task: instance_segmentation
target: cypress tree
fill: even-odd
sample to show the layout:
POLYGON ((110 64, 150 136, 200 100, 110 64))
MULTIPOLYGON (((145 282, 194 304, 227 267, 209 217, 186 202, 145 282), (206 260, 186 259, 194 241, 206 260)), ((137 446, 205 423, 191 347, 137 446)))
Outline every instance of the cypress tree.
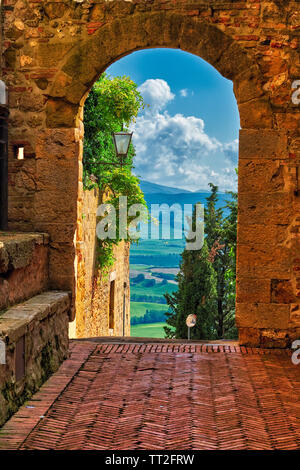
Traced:
POLYGON ((236 242, 237 218, 237 194, 230 191, 231 199, 227 203, 225 207, 230 212, 227 216, 223 218, 223 210, 216 208, 218 200, 218 187, 210 183, 211 190, 211 194, 207 199, 207 207, 205 210, 205 230, 206 238, 210 252, 209 257, 215 271, 217 279, 217 310, 214 314, 214 321, 217 338, 236 338, 237 332, 235 325, 235 286, 236 242))
POLYGON ((165 294, 166 301, 170 308, 170 312, 166 313, 167 320, 166 321, 168 326, 165 327, 166 337, 187 338, 187 332, 186 319, 189 314, 197 314, 197 319, 196 326, 192 328, 191 334, 191 338, 196 339, 214 339, 215 335, 213 323, 213 315, 215 307, 216 287, 216 275, 211 263, 208 259, 209 251, 205 240, 201 250, 184 250, 180 266, 180 270, 177 276, 178 286, 178 291, 171 294, 165 294))
MULTIPOLYGON (((231 198, 226 205, 228 215, 224 217, 222 208, 217 209, 218 197, 218 187, 210 183, 211 193, 207 200, 204 216, 205 224, 205 240, 202 249, 193 251, 184 250, 177 279, 178 283, 178 291, 164 296, 171 310, 166 314, 168 327, 165 327, 166 337, 187 338, 186 316, 193 313, 197 315, 196 326, 191 329, 192 339, 236 338, 237 330, 235 326, 235 287, 237 208, 237 193, 230 192, 231 198)), ((193 215, 192 223, 194 228, 195 220, 193 215)))

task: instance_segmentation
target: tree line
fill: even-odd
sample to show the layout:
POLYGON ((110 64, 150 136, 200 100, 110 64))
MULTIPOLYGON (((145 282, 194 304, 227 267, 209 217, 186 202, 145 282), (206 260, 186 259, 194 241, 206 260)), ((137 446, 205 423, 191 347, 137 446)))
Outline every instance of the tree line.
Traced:
POLYGON ((138 316, 132 316, 130 320, 131 325, 133 325, 145 323, 150 323, 165 322, 166 318, 166 312, 158 310, 148 310, 148 308, 143 316, 136 317, 138 316))
POLYGON ((131 292, 130 300, 136 302, 144 302, 153 303, 166 304, 167 302, 164 296, 157 296, 138 294, 132 294, 131 292))

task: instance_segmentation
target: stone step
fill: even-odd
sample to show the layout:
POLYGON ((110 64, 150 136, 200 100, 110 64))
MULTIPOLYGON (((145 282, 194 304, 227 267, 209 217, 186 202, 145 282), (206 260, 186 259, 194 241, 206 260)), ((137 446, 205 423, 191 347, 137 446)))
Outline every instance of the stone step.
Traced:
POLYGON ((68 356, 68 318, 70 306, 70 296, 68 292, 56 291, 49 291, 35 296, 24 302, 10 308, 0 314, 0 391, 0 425, 8 419, 28 397, 32 395, 53 372, 57 370, 60 364, 68 356))

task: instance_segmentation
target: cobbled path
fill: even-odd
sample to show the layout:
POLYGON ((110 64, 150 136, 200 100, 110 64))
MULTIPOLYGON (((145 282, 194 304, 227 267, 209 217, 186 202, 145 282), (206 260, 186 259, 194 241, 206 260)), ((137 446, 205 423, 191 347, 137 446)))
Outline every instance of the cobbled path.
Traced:
POLYGON ((70 344, 71 356, 31 399, 0 429, 0 449, 109 450, 149 450, 260 449, 300 449, 300 366, 293 365, 289 352, 277 350, 257 350, 232 346, 172 344, 168 343, 136 344, 103 344, 75 341, 70 344))

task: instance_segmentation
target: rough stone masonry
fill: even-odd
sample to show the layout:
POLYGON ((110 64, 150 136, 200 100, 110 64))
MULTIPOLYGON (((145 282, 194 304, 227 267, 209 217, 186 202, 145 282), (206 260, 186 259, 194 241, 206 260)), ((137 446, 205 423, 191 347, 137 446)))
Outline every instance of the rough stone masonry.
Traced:
POLYGON ((73 291, 73 315, 83 301, 80 294, 83 265, 82 248, 83 233, 81 216, 83 201, 82 174, 83 104, 92 84, 111 63, 136 50, 154 47, 178 48, 197 55, 210 63, 225 77, 232 80, 241 118, 239 161, 239 190, 237 289, 237 320, 241 345, 287 348, 300 334, 300 244, 299 239, 300 217, 300 166, 299 105, 292 103, 293 82, 300 79, 299 52, 300 15, 298 1, 278 0, 135 0, 131 1, 77 0, 53 1, 27 0, 3 0, 3 44, 2 77, 9 89, 9 229, 14 230, 47 232, 50 236, 50 284, 53 288, 73 291), (18 161, 15 156, 17 145, 25 146, 25 160, 18 161))

